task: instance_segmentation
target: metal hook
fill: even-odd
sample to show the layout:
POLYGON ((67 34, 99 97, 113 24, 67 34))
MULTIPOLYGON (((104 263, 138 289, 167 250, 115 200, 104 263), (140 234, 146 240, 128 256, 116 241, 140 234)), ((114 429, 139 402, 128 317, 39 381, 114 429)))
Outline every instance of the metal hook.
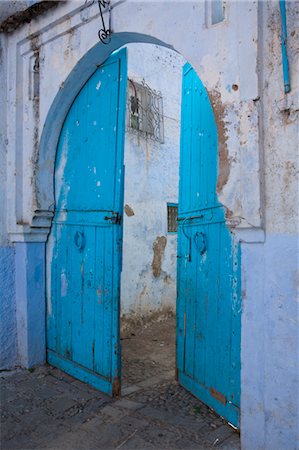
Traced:
POLYGON ((185 231, 185 224, 187 220, 191 220, 189 219, 191 218, 187 217, 183 220, 182 225, 182 229, 183 233, 188 240, 189 242, 189 254, 187 255, 186 256, 188 260, 188 262, 191 262, 191 249, 192 241, 192 237, 188 236, 185 231))

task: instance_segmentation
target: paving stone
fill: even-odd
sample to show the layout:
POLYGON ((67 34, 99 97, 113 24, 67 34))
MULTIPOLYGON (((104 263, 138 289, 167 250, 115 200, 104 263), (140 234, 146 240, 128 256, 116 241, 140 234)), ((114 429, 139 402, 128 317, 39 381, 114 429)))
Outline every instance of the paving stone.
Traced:
POLYGON ((69 449, 76 450, 90 450, 96 448, 97 442, 92 438, 95 437, 91 434, 87 434, 81 430, 79 431, 73 431, 69 432, 69 431, 60 432, 58 435, 52 436, 52 439, 45 443, 41 448, 55 450, 69 449))
POLYGON ((34 433, 34 438, 36 439, 37 447, 35 448, 42 448, 48 446, 52 443, 53 439, 55 439, 66 434, 76 432, 78 431, 78 427, 75 429, 72 428, 69 421, 62 421, 50 417, 48 423, 44 423, 37 427, 34 433))
POLYGON ((238 433, 235 433, 232 435, 222 443, 218 446, 223 450, 240 450, 240 438, 238 433))
POLYGON ((53 397, 61 395, 63 391, 63 390, 62 386, 58 384, 53 386, 49 383, 43 382, 43 384, 35 388, 34 393, 35 396, 40 398, 44 400, 48 398, 53 398, 53 397))
POLYGON ((24 413, 20 419, 20 423, 25 430, 26 428, 26 431, 31 430, 29 429, 34 430, 39 426, 44 423, 49 423, 49 417, 46 410, 42 408, 37 408, 27 413, 24 413))
POLYGON ((172 371, 170 372, 166 372, 156 376, 148 379, 137 384, 139 385, 136 386, 144 388, 151 387, 151 388, 157 384, 159 384, 163 382, 168 379, 173 379, 174 377, 174 372, 172 371))
POLYGON ((137 385, 130 385, 132 386, 127 386, 123 388, 122 389, 122 396, 126 396, 131 394, 140 390, 140 387, 137 385))
MULTIPOLYGON (((112 449, 116 449, 127 437, 131 432, 131 428, 129 431, 127 426, 123 425, 121 421, 115 421, 111 422, 101 423, 100 427, 96 429, 89 429, 89 431, 86 435, 87 437, 85 445, 85 449, 89 449, 92 448, 109 450, 112 449)), ((85 426, 87 427, 87 423, 85 426)))
POLYGON ((149 425, 149 421, 146 418, 139 414, 135 414, 133 413, 123 417, 120 423, 120 426, 125 426, 129 429, 127 430, 137 429, 140 431, 141 429, 146 427, 149 425))
POLYGON ((83 421, 82 426, 79 428, 84 431, 89 432, 93 432, 101 430, 103 425, 107 422, 107 417, 100 413, 100 414, 95 415, 94 417, 90 417, 83 421))
POLYGON ((65 415, 66 411, 73 407, 77 405, 76 401, 66 396, 62 396, 62 397, 57 398, 51 403, 50 410, 51 414, 57 417, 62 417, 65 415))
POLYGON ((1 389, 1 450, 47 449, 52 450, 74 450, 159 449, 187 449, 205 450, 217 447, 226 450, 240 450, 240 436, 211 410, 179 385, 174 379, 175 325, 171 318, 170 322, 156 324, 141 330, 140 335, 136 330, 134 340, 124 340, 122 343, 124 351, 124 376, 128 386, 123 389, 123 397, 117 400, 112 399, 93 388, 47 365, 37 368, 32 372, 20 370, 0 375, 1 389), (160 347, 161 341, 165 345, 160 347))
POLYGON ((158 450, 155 444, 154 443, 146 442, 142 437, 138 435, 138 431, 137 433, 132 433, 132 434, 123 444, 120 448, 124 450, 134 449, 137 450, 143 449, 141 450, 149 450, 153 449, 158 450))
POLYGON ((189 450, 193 449, 196 450, 206 450, 211 447, 207 447, 207 445, 201 445, 197 442, 195 442, 190 439, 186 442, 186 438, 180 438, 182 439, 178 439, 175 443, 175 447, 173 448, 184 450, 188 449, 189 450))
POLYGON ((20 398, 16 398, 11 401, 5 403, 5 406, 3 406, 3 410, 10 415, 21 415, 32 410, 33 406, 31 401, 29 400, 31 399, 20 398))
POLYGON ((66 373, 61 372, 59 369, 55 368, 54 367, 51 371, 50 375, 60 380, 61 381, 70 382, 72 382, 70 383, 78 381, 75 378, 70 375, 66 373))
POLYGON ((118 420, 124 417, 126 413, 121 409, 116 408, 110 405, 106 405, 101 411, 101 414, 105 415, 103 416, 108 416, 109 418, 114 420, 118 420))
POLYGON ((164 422, 154 421, 149 424, 149 427, 144 428, 140 434, 143 440, 149 444, 153 445, 157 449, 173 449, 177 448, 176 442, 180 441, 185 443, 183 448, 188 449, 191 442, 194 448, 196 441, 196 435, 188 432, 188 430, 178 428, 174 426, 169 425, 165 426, 164 422))
POLYGON ((205 437, 206 441, 213 445, 214 446, 218 446, 222 443, 228 438, 232 436, 235 432, 234 431, 230 426, 226 425, 222 425, 222 426, 213 431, 208 433, 206 431, 206 435, 205 437))
POLYGON ((193 432, 199 433, 202 429, 206 430, 206 423, 204 420, 200 423, 197 421, 192 420, 188 417, 184 417, 178 414, 174 415, 173 413, 157 409, 148 406, 139 411, 142 415, 153 418, 163 423, 165 422, 171 425, 177 426, 177 427, 189 429, 193 432))
POLYGON ((25 428, 23 422, 15 421, 16 422, 9 421, 2 427, 1 428, 1 436, 2 444, 9 441, 13 439, 17 436, 21 436, 23 434, 31 434, 32 431, 34 431, 34 427, 29 425, 28 429, 25 428))
POLYGON ((22 435, 18 435, 2 444, 1 446, 1 450, 21 450, 38 449, 38 443, 34 437, 30 435, 24 434, 20 434, 22 435))
POLYGON ((119 400, 118 400, 113 404, 114 408, 122 408, 132 410, 137 410, 144 407, 144 404, 126 399, 127 398, 123 398, 119 400))

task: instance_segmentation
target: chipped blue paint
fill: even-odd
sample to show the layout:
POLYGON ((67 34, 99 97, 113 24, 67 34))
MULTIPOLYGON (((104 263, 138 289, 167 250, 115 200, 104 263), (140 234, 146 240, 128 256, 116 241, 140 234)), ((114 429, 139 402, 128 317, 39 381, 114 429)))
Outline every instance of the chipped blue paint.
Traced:
POLYGON ((241 309, 240 276, 240 247, 226 227, 224 210, 217 198, 216 190, 217 176, 217 131, 213 113, 207 92, 190 64, 185 64, 183 72, 180 177, 178 244, 178 288, 177 311, 177 359, 178 379, 180 383, 234 425, 239 426, 240 390, 240 323, 241 309))
POLYGON ((15 244, 15 262, 16 280, 19 280, 16 284, 17 331, 18 344, 19 362, 23 367, 31 367, 45 362, 45 305, 44 301, 45 285, 45 243, 41 242, 19 242, 15 244))
POLYGON ((0 370, 4 369, 8 369, 12 367, 16 364, 17 356, 17 344, 16 321, 16 317, 15 312, 16 308, 15 295, 15 247, 0 247, 0 284, 1 288, 0 293, 0 370))
POLYGON ((48 362, 62 369, 76 377, 91 384, 110 395, 118 394, 120 374, 119 300, 122 227, 107 219, 123 209, 123 158, 127 68, 126 50, 122 49, 112 55, 105 63, 97 69, 78 94, 69 111, 62 129, 58 145, 55 172, 55 187, 56 209, 51 233, 47 246, 47 255, 49 263, 47 294, 48 307, 47 336, 47 352, 48 362))

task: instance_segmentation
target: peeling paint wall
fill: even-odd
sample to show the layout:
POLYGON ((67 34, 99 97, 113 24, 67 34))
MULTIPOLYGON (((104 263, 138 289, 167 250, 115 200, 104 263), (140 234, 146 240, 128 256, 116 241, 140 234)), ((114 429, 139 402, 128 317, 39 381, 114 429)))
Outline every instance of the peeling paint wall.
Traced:
MULTIPOLYGON (((156 2, 130 2, 116 3, 112 16, 114 33, 111 44, 97 48, 98 63, 104 60, 110 52, 127 42, 146 39, 158 39, 180 52, 197 71, 212 98, 217 100, 217 121, 222 142, 219 188, 220 201, 228 208, 232 224, 242 227, 261 226, 259 151, 259 135, 256 104, 258 95, 257 58, 257 2, 227 2, 226 19, 217 25, 210 25, 208 2, 178 2, 175 8, 169 8, 168 2, 159 2, 158 13, 156 2), (180 38, 185 34, 185 22, 190 32, 185 40, 180 38), (241 26, 239 17, 246 17, 241 26)), ((80 86, 71 85, 68 76, 76 65, 96 43, 99 26, 99 16, 96 2, 84 4, 69 1, 61 3, 12 33, 8 34, 10 55, 17 51, 17 57, 9 60, 8 70, 9 74, 7 90, 11 114, 8 126, 8 137, 12 150, 8 162, 8 176, 13 178, 17 172, 16 181, 8 195, 12 210, 8 218, 8 228, 11 235, 18 240, 30 225, 49 227, 54 199, 51 173, 58 134, 51 139, 56 141, 50 146, 50 137, 42 137, 46 117, 57 131, 61 127, 61 113, 65 114, 80 86), (39 55, 40 98, 38 102, 31 97, 34 84, 34 56, 37 51, 39 55), (37 138, 47 140, 39 156, 32 149, 37 138), (55 97, 57 101, 57 112, 50 118, 48 113, 55 97), (32 163, 23 165, 17 154, 23 148, 23 159, 32 163), (37 123, 37 105, 39 109, 38 127, 34 128, 26 124, 37 123), (16 126, 17 118, 24 118, 23 127, 16 126)), ((91 68, 90 63, 77 67, 78 77, 84 82, 91 68)))
POLYGON ((244 450, 270 449, 275 450, 294 449, 298 448, 299 360, 298 322, 299 314, 298 302, 299 294, 298 274, 299 260, 298 221, 299 191, 298 167, 299 129, 299 88, 298 27, 299 13, 298 2, 286 2, 288 35, 288 51, 292 89, 289 94, 284 94, 281 46, 281 20, 278 2, 260 2, 259 31, 261 47, 259 56, 260 96, 257 102, 260 115, 261 135, 261 159, 263 174, 263 204, 265 238, 258 244, 250 244, 245 241, 242 245, 242 278, 243 300, 242 335, 242 402, 246 406, 242 414, 243 433, 241 435, 244 450))
POLYGON ((268 233, 279 233, 296 234, 298 230, 298 171, 299 95, 298 49, 299 35, 298 23, 299 19, 299 6, 297 2, 287 2, 288 51, 290 66, 290 72, 292 91, 286 95, 283 90, 282 59, 281 53, 280 30, 281 21, 279 8, 270 2, 264 6, 264 19, 263 24, 265 48, 265 58, 263 68, 263 116, 265 175, 265 220, 268 233))
POLYGON ((6 88, 7 76, 5 68, 5 64, 7 57, 7 40, 5 36, 0 35, 0 136, 0 369, 4 369, 15 366, 17 362, 17 341, 16 318, 15 279, 15 252, 14 245, 10 242, 7 233, 7 150, 8 146, 7 133, 7 95, 6 88))
POLYGON ((1 23, 10 17, 15 14, 19 14, 23 12, 28 8, 34 4, 39 2, 39 0, 3 0, 0 4, 0 23, 1 23))
POLYGON ((167 232, 167 202, 177 203, 180 141, 180 116, 182 69, 185 59, 177 53, 160 46, 145 44, 128 44, 128 77, 137 83, 144 79, 151 89, 161 92, 163 101, 164 129, 164 143, 159 143, 127 129, 125 148, 125 198, 122 277, 121 292, 121 303, 122 315, 144 316, 161 309, 175 309, 176 297, 176 256, 177 234, 167 232))
POLYGON ((12 367, 17 363, 17 336, 16 313, 15 282, 15 251, 13 247, 2 247, 0 250, 0 284, 1 288, 0 293, 0 370, 12 367))

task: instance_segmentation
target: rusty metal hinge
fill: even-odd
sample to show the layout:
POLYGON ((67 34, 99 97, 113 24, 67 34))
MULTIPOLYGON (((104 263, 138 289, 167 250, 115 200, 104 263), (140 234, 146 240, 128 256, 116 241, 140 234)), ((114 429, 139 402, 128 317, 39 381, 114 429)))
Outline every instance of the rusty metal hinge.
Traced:
POLYGON ((112 224, 120 225, 121 223, 121 221, 122 217, 120 213, 116 212, 117 213, 112 213, 112 216, 106 216, 105 215, 104 220, 109 221, 111 221, 112 224))
POLYGON ((112 396, 115 397, 120 397, 121 393, 121 385, 119 377, 115 377, 113 381, 112 390, 112 396))

